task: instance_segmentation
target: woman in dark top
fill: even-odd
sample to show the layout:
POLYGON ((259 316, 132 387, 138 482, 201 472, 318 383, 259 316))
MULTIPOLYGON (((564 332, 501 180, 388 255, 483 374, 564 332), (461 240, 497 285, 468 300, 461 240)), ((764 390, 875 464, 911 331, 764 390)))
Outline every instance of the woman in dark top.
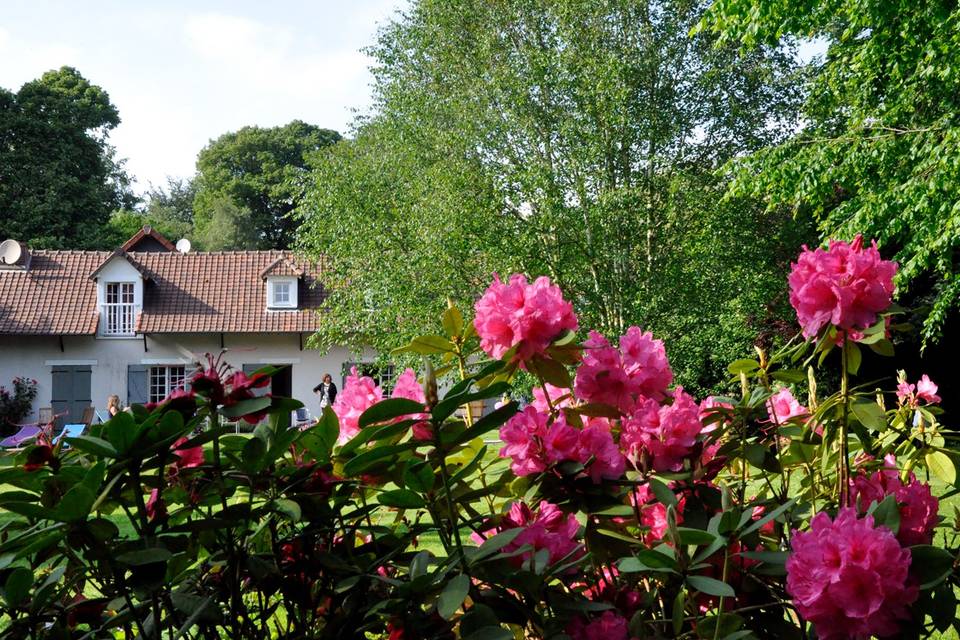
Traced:
POLYGON ((337 393, 337 389, 332 380, 332 376, 328 373, 323 376, 322 382, 313 389, 314 393, 318 395, 320 399, 320 404, 321 410, 327 406, 331 406, 334 404, 337 393))

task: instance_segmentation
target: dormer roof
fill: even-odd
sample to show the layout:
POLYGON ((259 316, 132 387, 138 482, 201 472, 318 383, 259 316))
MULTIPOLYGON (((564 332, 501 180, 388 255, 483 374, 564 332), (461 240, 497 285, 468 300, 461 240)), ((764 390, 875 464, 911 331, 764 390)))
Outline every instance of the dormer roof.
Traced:
POLYGON ((303 276, 305 271, 286 255, 282 255, 268 265, 260 274, 260 279, 265 279, 268 277, 294 277, 299 278, 303 276))
POLYGON ((172 243, 164 236, 149 225, 144 225, 137 233, 126 241, 119 249, 129 252, 136 251, 140 252, 163 251, 167 251, 171 252, 176 251, 176 246, 172 243))
POLYGON ((109 254, 96 268, 93 272, 89 274, 89 279, 96 280, 100 272, 115 258, 121 258, 128 262, 141 276, 145 281, 150 279, 150 274, 142 264, 134 257, 130 255, 127 251, 122 248, 118 248, 109 254))

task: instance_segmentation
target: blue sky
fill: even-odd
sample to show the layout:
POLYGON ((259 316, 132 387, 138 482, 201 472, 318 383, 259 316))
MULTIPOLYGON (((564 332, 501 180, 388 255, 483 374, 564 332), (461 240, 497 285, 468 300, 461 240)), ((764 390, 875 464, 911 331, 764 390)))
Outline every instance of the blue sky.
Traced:
POLYGON ((298 119, 346 132, 356 109, 366 110, 370 102, 368 60, 359 50, 373 42, 377 28, 406 4, 403 0, 187 2, 183 0, 103 1, 4 0, 0 14, 0 86, 13 90, 47 70, 65 65, 75 66, 87 79, 105 88, 120 111, 122 122, 110 137, 141 190, 150 183, 163 184, 167 175, 186 176, 193 173, 196 154, 211 138, 246 125, 274 126, 298 119))

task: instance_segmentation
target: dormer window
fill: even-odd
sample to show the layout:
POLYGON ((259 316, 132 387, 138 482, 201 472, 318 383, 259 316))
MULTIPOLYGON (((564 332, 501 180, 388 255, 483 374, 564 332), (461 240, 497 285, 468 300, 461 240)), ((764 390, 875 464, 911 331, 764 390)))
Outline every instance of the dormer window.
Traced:
POLYGON ((103 316, 104 320, 103 335, 110 336, 129 336, 134 334, 134 326, 136 309, 134 298, 134 282, 108 282, 105 286, 105 302, 103 306, 103 316))
POLYGON ((297 279, 292 277, 269 277, 266 279, 268 307, 274 309, 295 309, 298 305, 297 279))

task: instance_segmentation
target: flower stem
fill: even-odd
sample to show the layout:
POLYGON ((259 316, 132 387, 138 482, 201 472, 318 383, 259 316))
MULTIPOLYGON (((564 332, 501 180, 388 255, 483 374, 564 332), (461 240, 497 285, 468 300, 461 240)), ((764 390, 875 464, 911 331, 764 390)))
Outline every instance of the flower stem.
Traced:
POLYGON ((841 375, 841 420, 839 428, 838 479, 838 497, 840 507, 848 506, 849 500, 849 478, 850 474, 848 446, 848 419, 849 401, 848 378, 848 335, 844 333, 841 357, 841 364, 842 368, 841 375))

